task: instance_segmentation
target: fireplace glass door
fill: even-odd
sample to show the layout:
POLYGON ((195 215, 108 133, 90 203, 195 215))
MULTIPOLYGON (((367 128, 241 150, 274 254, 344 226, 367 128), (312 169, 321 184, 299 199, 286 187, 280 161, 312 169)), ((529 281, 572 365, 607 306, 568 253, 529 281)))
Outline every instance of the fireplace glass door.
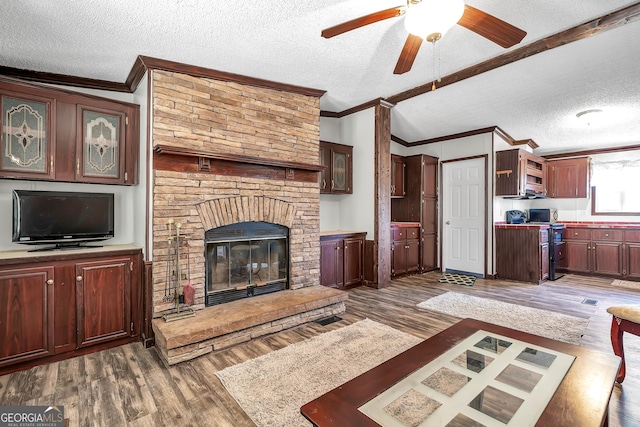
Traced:
POLYGON ((206 252, 207 268, 207 305, 217 304, 255 295, 273 292, 287 288, 288 280, 288 228, 268 223, 242 223, 211 230, 207 233, 206 252))

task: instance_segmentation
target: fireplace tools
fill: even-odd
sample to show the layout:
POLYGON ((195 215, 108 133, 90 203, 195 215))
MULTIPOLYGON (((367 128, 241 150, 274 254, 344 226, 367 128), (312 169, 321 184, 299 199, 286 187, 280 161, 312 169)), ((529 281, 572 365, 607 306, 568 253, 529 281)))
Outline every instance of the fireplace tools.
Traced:
POLYGON ((167 301, 174 301, 175 305, 175 313, 165 314, 162 318, 167 322, 195 316, 195 312, 190 308, 180 307, 184 300, 184 296, 182 282, 181 262, 180 253, 180 233, 181 223, 175 223, 171 218, 168 222, 169 232, 169 238, 167 262, 167 270, 169 279, 165 284, 165 295, 164 299, 167 301), (173 236, 173 228, 175 228, 175 236, 173 236), (175 265, 175 269, 171 268, 175 265))

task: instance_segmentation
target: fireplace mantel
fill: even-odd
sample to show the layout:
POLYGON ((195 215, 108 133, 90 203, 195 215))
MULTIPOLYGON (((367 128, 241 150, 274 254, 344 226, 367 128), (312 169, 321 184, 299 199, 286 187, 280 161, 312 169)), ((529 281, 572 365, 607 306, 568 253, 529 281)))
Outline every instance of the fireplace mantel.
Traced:
POLYGON ((273 179, 285 179, 309 182, 315 182, 319 179, 317 173, 324 170, 327 166, 321 165, 286 161, 274 159, 233 154, 223 154, 189 148, 160 145, 155 145, 154 150, 154 169, 187 172, 212 173, 231 175, 258 177, 273 179))

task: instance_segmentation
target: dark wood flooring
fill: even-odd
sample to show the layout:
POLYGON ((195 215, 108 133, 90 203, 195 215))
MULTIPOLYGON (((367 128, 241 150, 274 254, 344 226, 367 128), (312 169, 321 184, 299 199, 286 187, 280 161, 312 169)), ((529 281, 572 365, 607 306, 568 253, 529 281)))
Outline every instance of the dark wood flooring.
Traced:
MULTIPOLYGON (((0 377, 0 405, 63 405, 71 426, 220 426, 238 427, 254 425, 225 390, 213 372, 331 330, 367 318, 426 339, 457 322, 458 318, 417 308, 415 304, 448 291, 461 292, 590 319, 581 346, 612 353, 609 336, 611 317, 605 309, 613 304, 640 304, 640 290, 609 286, 611 279, 568 275, 555 282, 549 282, 540 286, 515 282, 478 279, 473 287, 437 283, 438 272, 395 279, 391 286, 381 290, 362 288, 350 290, 347 310, 341 321, 324 326, 313 323, 294 328, 165 369, 153 349, 147 349, 136 343, 6 375, 0 377), (582 304, 585 299, 596 300, 598 305, 582 304)), ((616 384, 610 406, 612 427, 640 426, 640 337, 624 334, 627 353, 627 377, 622 386, 616 384)))

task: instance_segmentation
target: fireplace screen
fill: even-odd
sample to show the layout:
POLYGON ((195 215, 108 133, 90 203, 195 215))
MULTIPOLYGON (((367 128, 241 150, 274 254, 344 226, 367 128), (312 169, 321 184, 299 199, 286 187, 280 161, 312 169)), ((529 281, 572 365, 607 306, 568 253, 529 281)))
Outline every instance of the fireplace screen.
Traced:
POLYGON ((288 285, 288 228, 276 224, 260 222, 246 222, 217 228, 209 231, 205 235, 207 295, 206 305, 214 305, 247 297, 286 289, 288 285))

